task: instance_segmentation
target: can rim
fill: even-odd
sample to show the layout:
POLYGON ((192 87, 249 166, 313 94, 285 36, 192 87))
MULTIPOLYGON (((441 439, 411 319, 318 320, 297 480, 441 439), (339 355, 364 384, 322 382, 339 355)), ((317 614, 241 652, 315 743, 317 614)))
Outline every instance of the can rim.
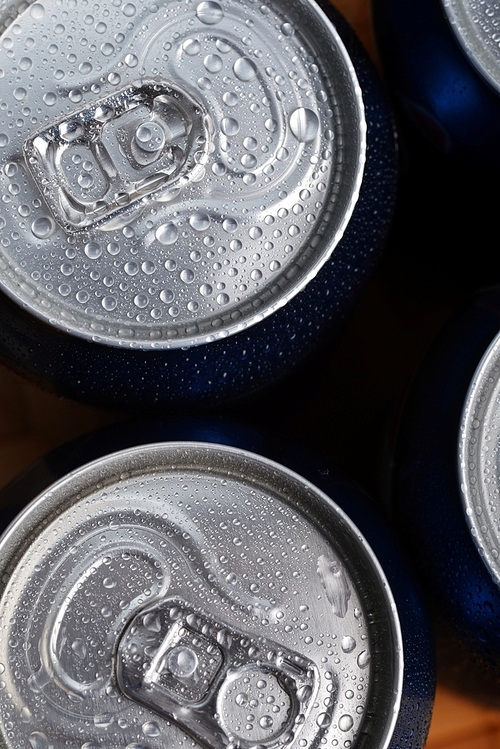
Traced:
POLYGON ((473 8, 474 0, 441 0, 447 19, 460 46, 477 71, 496 91, 500 94, 500 51, 497 44, 493 40, 490 31, 486 23, 486 29, 483 25, 486 21, 486 17, 481 15, 478 5, 473 8))
POLYGON ((458 458, 458 473, 461 498, 467 524, 478 552, 496 583, 500 586, 500 536, 496 514, 495 492, 500 488, 500 476, 493 452, 493 446, 498 444, 500 437, 500 333, 498 333, 490 344, 480 361, 469 386, 464 403, 460 422, 458 458))
MULTIPOLYGON (((354 66, 343 42, 334 25, 325 12, 312 0, 299 0, 300 4, 321 24, 336 50, 336 58, 343 66, 345 80, 348 84, 355 128, 348 128, 356 140, 352 145, 351 166, 349 170, 342 166, 342 173, 347 176, 346 195, 340 200, 335 200, 335 208, 340 214, 334 223, 330 218, 325 229, 320 221, 316 222, 317 232, 310 235, 301 250, 307 250, 293 266, 284 266, 277 276, 237 304, 228 305, 227 311, 213 312, 200 319, 188 316, 185 322, 173 325, 164 320, 157 323, 150 320, 140 324, 124 321, 123 315, 113 320, 102 310, 89 316, 80 309, 66 307, 65 303, 57 298, 55 292, 46 293, 35 285, 29 277, 16 277, 19 269, 10 257, 0 258, 3 269, 0 284, 2 291, 28 312, 50 326, 85 340, 113 347, 147 350, 159 350, 187 348, 226 338, 250 327, 273 314, 297 295, 313 280, 328 261, 341 240, 357 203, 363 179, 367 145, 366 140, 367 127, 362 93, 354 66)), ((321 210, 321 216, 331 213, 333 209, 329 199, 321 210)))
MULTIPOLYGON (((383 685, 385 721, 374 745, 361 726, 359 746, 375 749, 389 749, 401 706, 404 666, 404 653, 401 626, 395 601, 385 574, 369 543, 342 508, 330 497, 309 481, 292 470, 269 459, 242 449, 211 443, 182 441, 154 443, 119 451, 100 458, 77 469, 55 483, 32 500, 4 532, 0 538, 0 598, 8 579, 10 570, 16 566, 30 544, 31 538, 69 508, 94 492, 125 479, 144 474, 146 470, 157 474, 180 469, 188 464, 197 471, 210 470, 210 462, 216 453, 221 461, 221 466, 211 470, 212 475, 222 475, 241 480, 241 461, 254 469, 253 484, 262 488, 274 486, 274 493, 302 514, 325 539, 329 519, 335 518, 342 532, 363 556, 379 586, 378 596, 391 629, 392 649, 394 661, 391 667, 391 683, 383 685), (289 491, 294 488, 302 494, 300 498, 294 497, 289 491), (277 478, 284 482, 285 489, 278 485, 277 478), (318 509, 323 517, 318 518, 318 509)), ((373 682, 367 700, 373 693, 373 682)))

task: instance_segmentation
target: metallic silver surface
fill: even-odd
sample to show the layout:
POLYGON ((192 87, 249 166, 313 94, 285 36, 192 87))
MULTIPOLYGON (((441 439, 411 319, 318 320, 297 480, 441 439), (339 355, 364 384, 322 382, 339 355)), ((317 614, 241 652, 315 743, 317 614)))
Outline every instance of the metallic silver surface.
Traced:
POLYGON ((472 63, 496 90, 500 92, 500 2, 496 0, 441 0, 445 11, 454 32, 464 51, 472 63))
POLYGON ((462 496, 468 524, 478 549, 495 580, 500 584, 500 471, 499 456, 500 434, 500 333, 493 341, 478 366, 468 392, 462 417, 459 450, 459 467, 462 496))
POLYGON ((190 346, 227 336, 261 320, 287 302, 313 278, 339 242, 357 200, 365 159, 365 125, 362 97, 351 62, 332 24, 312 0, 274 0, 266 5, 235 0, 105 2, 89 4, 88 0, 46 0, 0 10, 4 31, 0 38, 0 190, 4 198, 0 213, 0 287, 19 304, 48 323, 76 335, 111 345, 145 348, 190 346))
POLYGON ((309 483, 287 469, 244 451, 214 445, 173 443, 147 446, 106 457, 75 472, 39 496, 6 532, 0 543, 0 743, 9 749, 119 746, 140 749, 183 746, 282 747, 346 746, 382 749, 388 746, 400 706, 403 668, 402 640, 395 606, 384 575, 366 542, 339 507, 309 483))

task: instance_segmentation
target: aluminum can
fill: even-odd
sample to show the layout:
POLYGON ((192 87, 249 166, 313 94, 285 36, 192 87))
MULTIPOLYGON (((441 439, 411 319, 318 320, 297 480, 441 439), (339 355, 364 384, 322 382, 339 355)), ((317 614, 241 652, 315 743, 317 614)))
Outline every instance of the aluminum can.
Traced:
POLYGON ((13 10, 6 4, 0 18, 4 28, 0 46, 0 183, 5 198, 0 220, 4 234, 0 255, 2 320, 0 354, 17 370, 70 396, 105 405, 209 403, 247 393, 282 375, 345 316, 372 271, 391 212, 395 185, 394 127, 366 57, 343 20, 330 8, 327 15, 312 0, 274 1, 266 5, 232 0, 185 3, 107 2, 89 8, 85 0, 43 0, 13 10))
MULTIPOLYGON (((0 541, 2 577, 0 608, 4 636, 1 640, 0 740, 5 747, 119 746, 152 749, 186 743, 208 747, 301 747, 323 743, 345 747, 424 747, 433 689, 430 639, 420 601, 393 542, 358 490, 343 478, 321 473, 330 495, 286 466, 238 446, 185 440, 141 445, 104 456, 73 471, 41 493, 11 524, 0 541)), ((226 442, 272 444, 256 432, 231 425, 185 422, 165 426, 149 422, 150 435, 213 434, 226 442)), ((28 472, 16 485, 26 488, 31 479, 28 472)), ((73 461, 75 445, 65 454, 73 461)), ((148 424, 137 430, 145 438, 148 424)))
POLYGON ((498 577, 498 532, 496 495, 498 483, 497 442, 499 369, 500 289, 495 287, 478 295, 451 320, 433 346, 412 388, 403 415, 396 453, 394 477, 394 511, 408 547, 418 565, 434 615, 438 640, 438 671, 450 685, 491 704, 500 704, 500 637, 496 626, 500 612, 500 591, 498 577))
POLYGON ((378 44, 388 80, 400 105, 411 119, 439 149, 459 157, 478 157, 485 163, 498 167, 500 160, 500 59, 498 53, 498 26, 500 22, 500 8, 497 3, 483 3, 476 0, 409 0, 402 4, 395 0, 372 0, 378 44))

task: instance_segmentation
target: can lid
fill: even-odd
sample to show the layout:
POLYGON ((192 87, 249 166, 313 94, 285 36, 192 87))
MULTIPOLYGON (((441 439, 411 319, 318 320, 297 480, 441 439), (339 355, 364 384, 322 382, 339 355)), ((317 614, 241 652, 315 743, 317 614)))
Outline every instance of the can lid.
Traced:
POLYGON ((0 262, 0 287, 23 307, 50 324, 78 336, 111 345, 144 348, 182 347, 210 341, 245 329, 282 306, 314 277, 340 240, 358 197, 365 157, 365 121, 361 93, 351 61, 333 25, 312 0, 273 0, 266 4, 233 0, 103 2, 90 6, 86 0, 47 0, 20 5, 16 13, 4 3, 0 44, 0 188, 2 192, 0 262))
POLYGON ((183 744, 189 735, 198 747, 256 749, 329 745, 380 749, 389 745, 401 702, 403 655, 398 617, 390 589, 372 550, 340 508, 313 486, 284 467, 241 450, 199 443, 172 443, 142 447, 109 456, 74 472, 39 496, 6 532, 0 543, 0 619, 4 631, 0 643, 0 743, 8 749, 123 746, 132 749, 156 749, 183 744))
POLYGON ((480 73, 500 93, 500 3, 496 0, 486 3, 482 0, 442 0, 443 6, 454 33, 467 56, 480 73))
POLYGON ((475 543, 494 579, 500 584, 500 509, 498 500, 500 487, 500 474, 497 455, 500 442, 500 332, 490 345, 479 364, 470 385, 462 414, 459 450, 459 472, 462 496, 467 519, 475 543))

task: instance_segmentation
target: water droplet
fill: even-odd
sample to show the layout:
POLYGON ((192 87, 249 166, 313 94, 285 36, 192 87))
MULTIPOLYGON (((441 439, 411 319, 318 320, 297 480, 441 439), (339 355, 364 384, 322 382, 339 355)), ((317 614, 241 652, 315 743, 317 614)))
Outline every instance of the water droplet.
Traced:
POLYGON ((238 226, 238 222, 234 219, 232 218, 228 218, 223 221, 223 229, 228 233, 233 233, 237 230, 238 226))
POLYGON ((136 12, 136 7, 131 3, 127 3, 123 6, 122 10, 125 16, 130 17, 132 17, 136 12))
POLYGON ((366 668, 370 662, 370 656, 368 652, 369 651, 364 650, 359 654, 357 659, 357 663, 360 668, 366 668))
POLYGON ((228 106, 232 107, 236 105, 238 101, 238 95, 234 92, 225 92, 223 95, 223 102, 228 106))
POLYGON ((100 245, 96 242, 92 241, 87 243, 84 248, 84 251, 87 257, 91 259, 96 259, 101 256, 102 252, 100 245))
POLYGON ((30 6, 30 16, 34 19, 39 20, 43 18, 45 14, 45 9, 43 5, 39 3, 36 3, 30 6))
POLYGON ((221 176, 225 174, 226 172, 226 167, 224 163, 220 162, 215 162, 212 166, 212 172, 217 176, 221 176))
POLYGON ((350 636, 344 636, 341 641, 341 645, 342 649, 345 653, 349 653, 353 651, 354 650, 356 646, 356 642, 354 638, 350 636))
POLYGON ((114 45, 108 42, 106 42, 101 45, 101 51, 103 55, 108 57, 112 55, 114 51, 114 45))
POLYGON ((49 743, 47 738, 45 734, 41 732, 36 731, 31 733, 29 737, 29 742, 32 748, 33 749, 49 749, 49 743))
POLYGON ((257 159, 255 155, 251 153, 247 153, 242 155, 240 162, 245 168, 250 168, 248 169, 254 168, 257 164, 257 159))
POLYGON ((91 175, 86 173, 79 175, 78 180, 77 180, 79 185, 84 189, 90 188, 93 185, 94 181, 91 175))
POLYGON ((273 721, 272 717, 268 715, 265 715, 260 718, 259 723, 259 724, 262 728, 267 729, 271 728, 273 725, 273 721))
POLYGON ((51 236, 55 229, 55 223, 51 218, 47 216, 37 218, 31 225, 31 230, 35 237, 41 239, 45 239, 51 236))
POLYGON ((197 80, 197 84, 199 88, 203 91, 212 89, 211 88, 211 82, 208 78, 204 77, 202 77, 197 80))
POLYGON ((281 27, 281 31, 283 35, 289 37, 294 35, 295 34, 295 30, 294 26, 290 23, 284 22, 281 27))
POLYGON ((198 39, 194 38, 189 38, 184 41, 182 45, 182 50, 188 55, 193 56, 198 55, 201 49, 201 45, 198 39))
POLYGON ((209 0, 204 2, 199 3, 196 9, 196 15, 199 21, 207 25, 217 25, 222 19, 224 14, 221 5, 213 0, 209 0))
POLYGON ((236 119, 229 117, 224 117, 221 122, 221 129, 224 134, 229 137, 235 136, 239 131, 240 128, 239 123, 236 119))
POLYGON ((127 262, 124 267, 125 272, 130 276, 134 276, 139 272, 139 268, 137 264, 134 262, 127 262))
POLYGON ((171 673, 178 677, 185 678, 192 675, 196 670, 198 666, 198 658, 195 651, 188 647, 182 646, 177 646, 170 651, 166 658, 166 667, 171 673))
MULTIPOLYGON (((150 612, 144 616, 143 621, 144 627, 150 631, 157 633, 161 632, 161 623, 159 615, 157 612, 150 612)), ((170 302, 173 298, 173 295, 170 291, 171 297, 170 302)))
POLYGON ((174 294, 172 290, 168 289, 165 289, 160 292, 160 299, 165 303, 171 303, 173 300, 175 295, 174 294))
POLYGON ((69 93, 68 95, 70 100, 74 103, 78 103, 82 100, 83 96, 82 92, 78 89, 72 89, 69 93))
POLYGON ((258 144, 257 140, 253 137, 245 137, 243 141, 243 145, 247 150, 252 151, 256 150, 258 144))
POLYGON ((160 735, 160 729, 157 723, 153 721, 148 721, 142 725, 142 730, 144 734, 149 737, 155 737, 160 735))
POLYGON ((311 141, 315 138, 319 128, 319 120, 315 112, 307 108, 301 107, 294 110, 290 116, 289 121, 290 128, 294 136, 301 142, 307 143, 311 141))
POLYGON ((312 687, 309 685, 305 685, 301 687, 300 687, 297 692, 297 699, 301 702, 307 701, 310 697, 312 693, 312 687))
POLYGON ((278 124, 275 119, 269 118, 265 120, 264 125, 266 129, 270 132, 274 133, 277 130, 278 124))
POLYGON ((204 65, 207 70, 212 73, 218 73, 222 69, 223 65, 222 60, 220 56, 215 54, 210 54, 212 55, 207 55, 204 59, 204 65))
POLYGON ((231 50, 231 46, 229 42, 227 40, 223 39, 217 39, 216 42, 216 46, 217 48, 221 53, 226 54, 231 50))
POLYGON ((32 60, 28 57, 23 57, 19 62, 19 68, 23 71, 25 71, 29 70, 32 66, 32 60))
POLYGON ((197 231, 203 231, 207 229, 210 225, 210 216, 203 212, 196 212, 189 217, 189 223, 192 228, 197 231))
POLYGON ((77 291, 76 298, 79 303, 85 303, 87 302, 89 298, 89 294, 85 291, 82 290, 78 292, 77 291))
POLYGON ((9 143, 9 139, 7 135, 5 134, 0 134, 0 147, 4 147, 9 143))
POLYGON ((87 649, 85 644, 83 640, 78 638, 73 641, 71 648, 73 652, 74 652, 76 656, 82 660, 84 659, 87 653, 87 649))
POLYGON ((257 239, 261 237, 262 235, 262 230, 260 227, 256 226, 252 226, 249 230, 249 236, 253 239, 257 239))
POLYGON ((23 705, 20 712, 21 722, 26 723, 27 723, 31 722, 32 716, 31 712, 28 707, 24 706, 23 705))
POLYGON ((183 269, 180 274, 180 276, 181 280, 185 283, 192 283, 194 279, 195 275, 192 269, 183 269))
POLYGON ((110 295, 103 297, 103 298, 101 303, 103 308, 107 311, 111 311, 115 309, 117 305, 117 301, 115 297, 114 297, 110 295))
POLYGON ((14 90, 13 94, 15 99, 19 101, 21 101, 25 99, 27 95, 27 91, 23 87, 19 87, 14 90))
POLYGON ((254 62, 250 58, 246 57, 242 57, 235 61, 233 68, 233 72, 238 79, 244 82, 248 82, 254 79, 257 75, 257 69, 254 62))
POLYGON ((248 696, 246 693, 242 692, 238 694, 237 693, 235 700, 236 704, 239 706, 246 706, 248 702, 248 696))
POLYGON ((179 232, 177 226, 173 222, 169 222, 158 227, 155 234, 156 238, 160 244, 165 245, 169 245, 175 243, 178 237, 179 232))
POLYGON ((116 582, 113 578, 109 577, 105 577, 103 580, 103 586, 108 589, 112 589, 116 586, 116 582))
POLYGON ((353 725, 353 719, 349 714, 344 714, 339 718, 338 723, 339 729, 344 732, 345 732, 351 729, 353 725))
POLYGON ((212 294, 213 290, 212 286, 209 284, 203 284, 199 287, 199 291, 202 296, 206 297, 212 294))
POLYGON ((124 59, 125 63, 129 68, 133 68, 137 66, 138 64, 138 59, 135 55, 130 53, 126 55, 124 59))
POLYGON ((230 299, 228 295, 229 294, 224 293, 217 295, 217 303, 221 305, 225 305, 229 303, 230 299))

